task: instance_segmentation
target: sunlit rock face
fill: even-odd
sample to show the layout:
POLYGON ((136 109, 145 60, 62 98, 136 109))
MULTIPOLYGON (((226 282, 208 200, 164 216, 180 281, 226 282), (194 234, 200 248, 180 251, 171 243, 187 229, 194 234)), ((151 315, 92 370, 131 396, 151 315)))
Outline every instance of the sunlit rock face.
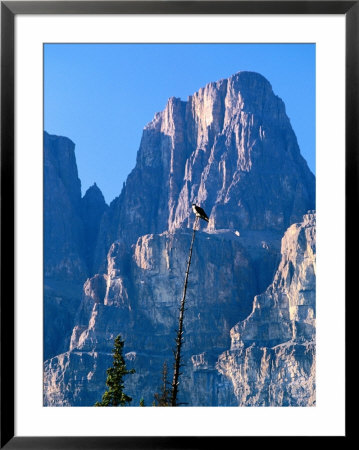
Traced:
MULTIPOLYGON (((142 236, 128 252, 125 245, 119 241, 114 242, 108 254, 108 273, 95 275, 85 283, 83 299, 71 337, 69 363, 66 367, 69 383, 73 383, 72 378, 78 370, 72 363, 77 365, 82 358, 91 359, 92 385, 90 394, 87 389, 79 389, 75 395, 66 383, 63 387, 63 404, 75 403, 85 405, 98 400, 94 395, 101 392, 114 337, 120 333, 125 340, 125 351, 131 355, 130 366, 136 368, 136 375, 128 377, 126 386, 137 404, 142 396, 149 405, 161 381, 161 372, 164 361, 172 366, 175 333, 179 312, 179 303, 182 295, 183 279, 192 232, 184 230, 176 232, 142 236), (97 391, 93 389, 93 383, 97 383, 97 391)), ((275 264, 279 247, 279 235, 271 232, 260 236, 270 244, 265 246, 251 235, 238 237, 232 232, 209 234, 199 231, 196 237, 187 294, 187 305, 185 325, 186 335, 183 349, 185 381, 181 387, 181 401, 191 404, 211 404, 205 394, 202 381, 194 386, 187 380, 197 377, 205 370, 205 377, 211 376, 215 392, 219 375, 215 367, 216 359, 230 344, 230 332, 238 317, 246 317, 250 311, 254 295, 264 290, 270 281, 270 277, 257 277, 257 271, 270 272, 275 264)), ((46 363, 47 371, 59 370, 59 363, 56 358, 46 363)), ((46 400, 50 405, 60 397, 54 399, 51 388, 46 394, 46 400)), ((59 382, 64 383, 63 374, 60 369, 59 382)), ((84 366, 83 378, 88 377, 84 366)), ((211 395, 216 405, 219 400, 211 395)))
POLYGON ((221 373, 226 375, 233 382, 234 392, 239 404, 243 406, 315 406, 315 284, 316 262, 316 240, 315 213, 304 215, 303 222, 291 226, 284 235, 281 249, 282 259, 273 282, 264 293, 255 297, 251 314, 244 320, 235 325, 231 330, 231 349, 220 356, 217 367, 221 373))
MULTIPOLYGON (((134 367, 137 373, 126 377, 126 389, 136 407, 142 397, 149 406, 161 383, 162 366, 165 361, 172 369, 177 323, 194 217, 191 208, 193 202, 202 205, 210 218, 209 224, 203 222, 196 235, 189 277, 184 327, 183 370, 179 390, 179 403, 191 406, 220 406, 286 404, 291 394, 276 392, 276 401, 269 401, 258 380, 248 388, 242 379, 241 352, 249 351, 247 368, 255 373, 260 362, 271 358, 284 364, 291 356, 293 372, 298 373, 302 365, 295 369, 294 361, 301 361, 312 370, 314 355, 314 289, 309 306, 304 286, 315 283, 314 274, 300 262, 300 250, 294 251, 292 241, 304 242, 299 231, 303 215, 315 205, 315 179, 301 155, 282 101, 273 94, 270 84, 260 74, 241 72, 228 79, 209 84, 185 101, 170 98, 166 107, 144 129, 135 167, 129 176, 121 193, 102 214, 92 262, 92 272, 84 282, 82 298, 66 348, 58 355, 45 361, 44 405, 93 405, 105 390, 106 370, 110 363, 114 338, 120 333, 125 342, 125 351, 129 369, 134 367), (293 236, 284 238, 280 252, 281 239, 288 227, 293 236), (296 347, 279 354, 279 345, 296 347), (241 391, 254 390, 247 398, 241 391), (284 297, 283 283, 290 289, 284 297)), ((268 369, 264 383, 281 384, 280 378, 268 369)), ((294 389, 303 389, 307 381, 298 378, 294 389)), ((305 404, 304 395, 300 401, 289 400, 294 404, 305 404)))
POLYGON ((164 111, 156 114, 152 122, 145 126, 137 158, 136 166, 129 176, 120 197, 113 202, 101 232, 101 244, 98 249, 97 262, 104 271, 103 261, 112 242, 120 237, 131 244, 144 234, 165 232, 188 227, 194 223, 190 205, 194 202, 201 205, 210 217, 209 230, 222 229, 276 230, 283 233, 290 224, 299 220, 306 211, 315 208, 315 180, 300 152, 296 138, 285 111, 284 102, 273 93, 270 83, 258 73, 240 72, 231 77, 207 85, 185 101, 173 97, 169 99, 164 111))

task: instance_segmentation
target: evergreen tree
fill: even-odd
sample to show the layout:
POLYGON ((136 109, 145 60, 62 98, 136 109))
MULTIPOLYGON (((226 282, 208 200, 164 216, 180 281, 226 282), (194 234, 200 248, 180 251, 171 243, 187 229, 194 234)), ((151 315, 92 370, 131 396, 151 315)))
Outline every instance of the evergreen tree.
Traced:
POLYGON ((113 364, 107 371, 107 376, 106 385, 108 386, 108 390, 103 394, 101 402, 96 402, 95 406, 125 406, 131 402, 132 398, 123 392, 124 386, 123 377, 126 375, 135 373, 135 369, 127 370, 123 354, 124 342, 119 334, 114 341, 114 347, 112 351, 113 355, 113 364))
POLYGON ((162 374, 162 383, 160 391, 160 393, 155 393, 154 396, 154 406, 169 406, 171 405, 171 401, 170 397, 171 395, 170 384, 168 381, 168 368, 166 360, 163 365, 162 374))

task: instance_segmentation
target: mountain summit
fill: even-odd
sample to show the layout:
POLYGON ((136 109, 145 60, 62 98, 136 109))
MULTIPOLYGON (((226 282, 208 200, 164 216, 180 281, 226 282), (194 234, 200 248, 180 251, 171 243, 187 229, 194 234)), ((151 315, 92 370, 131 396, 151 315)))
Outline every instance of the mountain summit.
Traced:
POLYGON ((162 112, 155 114, 154 119, 144 128, 135 168, 128 177, 120 197, 113 202, 101 233, 106 247, 120 237, 133 244, 139 236, 149 233, 159 233, 192 226, 191 203, 200 204, 211 218, 208 230, 228 229, 249 230, 276 230, 282 232, 292 223, 300 219, 305 212, 315 208, 315 178, 300 153, 296 137, 286 114, 284 102, 275 95, 269 82, 261 75, 251 72, 240 72, 229 78, 207 84, 186 101, 171 97, 162 112), (111 236, 106 235, 110 229, 111 236))
POLYGON ((120 334, 125 341, 126 357, 137 372, 127 380, 126 390, 137 405, 142 397, 150 405, 160 382, 163 363, 171 364, 177 317, 193 222, 192 203, 201 206, 209 216, 209 223, 202 222, 195 241, 187 294, 188 298, 185 322, 184 365, 179 393, 181 401, 193 406, 273 405, 315 405, 315 214, 304 215, 315 208, 315 179, 302 156, 282 100, 274 94, 270 84, 262 75, 250 72, 239 72, 230 78, 207 84, 186 101, 171 97, 163 111, 144 127, 135 167, 129 175, 120 195, 106 208, 94 187, 84 198, 83 204, 96 204, 95 210, 101 210, 101 222, 96 222, 96 232, 85 235, 95 240, 91 276, 86 280, 67 351, 45 361, 44 405, 94 405, 104 387, 106 369, 111 363, 111 351, 114 337, 120 334), (266 364, 268 354, 273 362, 270 369, 266 364), (251 381, 242 378, 244 367, 251 381), (260 367, 265 375, 263 379, 258 371, 260 367))

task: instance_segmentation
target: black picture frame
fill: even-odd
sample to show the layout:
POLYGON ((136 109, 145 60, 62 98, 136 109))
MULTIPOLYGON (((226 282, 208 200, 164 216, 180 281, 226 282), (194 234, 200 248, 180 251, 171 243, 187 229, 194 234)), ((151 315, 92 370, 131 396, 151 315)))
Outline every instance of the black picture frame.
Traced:
MULTIPOLYGON (((355 277, 351 275, 350 267, 356 252, 352 242, 348 246, 348 236, 354 236, 356 223, 350 214, 358 205, 358 199, 359 97, 359 1, 235 1, 1 1, 1 8, 1 220, 1 397, 1 448, 12 449, 116 449, 202 448, 212 445, 229 445, 227 441, 240 439, 236 437, 52 437, 24 437, 14 436, 15 409, 14 404, 14 264, 14 86, 14 17, 19 14, 214 14, 336 14, 345 15, 346 25, 346 196, 345 204, 346 234, 346 299, 350 292, 356 292, 354 288, 355 277)), ((347 374, 350 370, 350 365, 346 357, 347 374)), ((346 425, 346 438, 350 437, 347 423, 346 425)), ((346 342, 348 342, 348 326, 346 326, 346 342)), ((348 407, 346 396, 346 412, 348 407)))

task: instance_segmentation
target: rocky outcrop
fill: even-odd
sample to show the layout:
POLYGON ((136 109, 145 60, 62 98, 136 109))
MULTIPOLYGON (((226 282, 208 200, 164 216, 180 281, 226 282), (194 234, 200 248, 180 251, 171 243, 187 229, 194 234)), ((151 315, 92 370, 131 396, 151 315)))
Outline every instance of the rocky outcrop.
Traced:
MULTIPOLYGON (((197 233, 188 285, 183 362, 179 401, 194 406, 281 404, 312 404, 309 385, 315 378, 306 372, 313 369, 314 349, 314 306, 308 303, 309 290, 303 295, 305 282, 314 283, 308 264, 307 271, 300 260, 301 250, 293 251, 294 239, 288 238, 288 249, 282 249, 284 258, 273 282, 280 259, 280 240, 288 227, 301 221, 302 215, 315 206, 315 179, 301 155, 283 103, 273 92, 269 83, 259 74, 241 72, 228 79, 209 84, 184 102, 172 97, 163 112, 157 114, 144 129, 136 164, 121 192, 102 216, 93 257, 92 276, 86 280, 68 347, 60 354, 45 362, 44 405, 92 405, 99 400, 105 388, 106 370, 110 363, 113 340, 120 333, 124 339, 127 362, 137 373, 126 378, 126 389, 136 406, 142 396, 149 405, 161 382, 162 365, 166 361, 171 368, 180 300, 194 217, 190 206, 192 202, 200 204, 211 218, 197 233), (273 361, 273 367, 288 364, 288 372, 299 375, 292 387, 280 393, 282 372, 266 368, 264 361, 273 361), (279 385, 272 389, 275 400, 269 400, 267 386, 272 383, 279 385), (245 386, 246 376, 241 378, 245 369, 254 381, 245 386), (307 389, 308 397, 292 394, 296 390, 307 389), (248 352, 248 365, 241 366, 244 352, 248 352), (263 388, 257 372, 258 366, 263 373, 263 388), (300 371, 308 377, 299 378, 300 371)), ((298 229, 297 242, 304 243, 300 229, 310 230, 310 226, 296 225, 285 236, 298 229)))
POLYGON ((51 135, 45 132, 44 137, 44 276, 64 280, 77 280, 87 278, 87 266, 84 256, 85 249, 84 232, 84 227, 81 216, 81 184, 78 175, 74 149, 75 145, 69 138, 51 135))
POLYGON ((304 215, 303 222, 290 226, 282 240, 282 259, 273 282, 264 293, 255 297, 251 314, 244 320, 235 325, 231 331, 231 349, 220 356, 217 367, 219 371, 232 381, 238 404, 242 406, 315 406, 315 283, 316 261, 316 240, 315 213, 304 215))
POLYGON ((270 83, 261 75, 250 72, 240 72, 227 79, 209 84, 185 101, 173 97, 169 99, 164 111, 156 114, 154 118, 144 129, 135 167, 129 176, 119 198, 114 201, 101 230, 101 245, 98 249, 97 261, 102 270, 106 270, 103 261, 112 242, 120 238, 131 244, 144 234, 159 233, 192 226, 191 203, 195 202, 202 206, 210 217, 209 230, 219 229, 252 230, 276 230, 283 233, 290 224, 299 220, 306 211, 315 208, 315 180, 300 152, 296 138, 285 111, 284 102, 273 93, 270 83))
MULTIPOLYGON (((315 213, 305 215, 302 222, 291 226, 284 235, 281 246, 282 258, 273 281, 263 294, 253 297, 253 292, 264 290, 263 283, 256 285, 256 273, 272 267, 277 247, 271 247, 267 244, 274 241, 272 234, 255 249, 254 243, 260 241, 251 235, 239 237, 233 233, 200 233, 197 237, 190 280, 185 324, 184 365, 180 393, 180 403, 196 406, 315 406, 315 213), (233 320, 239 317, 245 318, 233 326, 233 320), (230 350, 222 351, 231 339, 230 350), (252 311, 246 316, 250 304, 252 311)), ((142 396, 149 405, 160 383, 162 363, 171 361, 179 302, 173 299, 180 299, 186 252, 190 238, 190 233, 178 230, 175 234, 149 235, 140 238, 130 254, 126 254, 124 245, 119 242, 113 244, 108 256, 108 274, 97 275, 85 283, 83 300, 71 338, 70 351, 45 362, 45 405, 92 405, 98 400, 103 389, 106 370, 111 363, 111 349, 114 337, 119 333, 125 338, 127 365, 137 371, 126 380, 126 388, 137 406, 142 396)))
POLYGON ((78 175, 75 153, 75 145, 69 138, 47 134, 45 131, 44 136, 44 355, 46 359, 54 356, 68 349, 72 329, 75 324, 74 320, 81 301, 83 283, 90 274, 95 244, 97 238, 99 223, 104 212, 107 207, 100 190, 95 186, 89 189, 84 198, 81 198, 81 184, 78 175))
POLYGON ((44 278, 44 360, 48 359, 65 351, 69 348, 72 330, 75 325, 75 318, 81 302, 83 286, 83 281, 73 281, 69 280, 63 281, 57 280, 50 278, 44 278))
MULTIPOLYGON (((136 369, 137 376, 128 377, 127 385, 136 403, 143 397, 147 404, 151 404, 160 380, 163 362, 172 363, 175 334, 187 255, 191 238, 191 231, 181 230, 176 232, 142 236, 128 253, 125 244, 119 241, 114 242, 108 254, 107 274, 96 275, 85 283, 83 300, 71 338, 70 353, 76 353, 77 357, 67 356, 77 365, 85 352, 88 362, 91 358, 91 353, 97 353, 90 365, 95 377, 92 382, 98 381, 98 391, 92 387, 90 392, 85 389, 76 390, 76 398, 68 385, 64 385, 61 404, 89 405, 99 399, 93 396, 103 390, 103 378, 115 335, 120 333, 125 340, 127 352, 132 355, 131 366, 136 369)), ((185 322, 186 336, 184 348, 185 369, 186 377, 193 377, 193 364, 198 368, 197 378, 203 366, 198 365, 198 354, 207 361, 207 373, 212 371, 217 379, 215 364, 218 355, 229 347, 230 337, 229 333, 238 317, 246 317, 250 311, 254 294, 263 291, 270 281, 270 276, 260 278, 256 274, 261 271, 266 274, 273 272, 279 247, 280 236, 273 232, 261 233, 261 238, 250 233, 239 236, 232 232, 210 233, 198 232, 194 246, 190 280, 188 285, 186 318, 185 322)), ((190 385, 183 387, 180 401, 201 405, 200 383, 197 388, 190 385)), ((55 402, 50 390, 46 389, 46 403, 51 404, 55 402)), ((56 358, 45 365, 50 372, 58 363, 56 358)), ((71 373, 78 372, 71 362, 65 368, 71 373)))
POLYGON ((95 182, 86 192, 84 196, 81 200, 81 208, 82 218, 84 225, 85 257, 87 264, 89 277, 95 273, 94 266, 94 258, 101 220, 108 208, 103 195, 95 182))

